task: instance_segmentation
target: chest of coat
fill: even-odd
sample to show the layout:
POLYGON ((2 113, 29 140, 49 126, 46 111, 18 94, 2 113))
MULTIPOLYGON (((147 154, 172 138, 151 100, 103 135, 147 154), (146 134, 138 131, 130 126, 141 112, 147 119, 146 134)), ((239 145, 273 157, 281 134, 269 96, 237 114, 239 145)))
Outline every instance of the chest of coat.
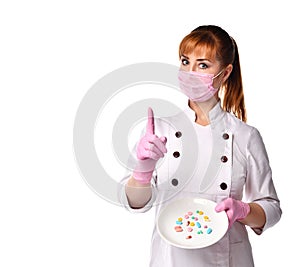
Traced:
POLYGON ((199 135, 192 124, 186 125, 177 124, 172 121, 160 121, 157 125, 157 134, 167 136, 167 147, 168 151, 164 158, 158 163, 156 172, 157 176, 157 185, 159 190, 173 194, 188 192, 200 195, 208 195, 208 198, 213 200, 222 199, 229 196, 232 188, 232 184, 239 184, 237 183, 232 183, 233 161, 233 136, 232 132, 228 130, 226 126, 221 124, 222 127, 213 127, 211 130, 211 140, 206 140, 212 144, 211 151, 207 157, 204 164, 202 159, 207 155, 203 155, 203 150, 200 144, 206 141, 199 139, 199 135))

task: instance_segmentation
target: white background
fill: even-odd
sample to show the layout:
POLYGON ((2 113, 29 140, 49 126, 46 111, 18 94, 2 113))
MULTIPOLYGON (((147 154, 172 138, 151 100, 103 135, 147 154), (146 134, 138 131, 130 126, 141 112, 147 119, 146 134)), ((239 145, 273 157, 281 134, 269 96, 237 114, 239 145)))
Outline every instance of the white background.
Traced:
POLYGON ((299 41, 298 34, 299 16, 296 6, 297 1, 181 1, 83 1, 15 1, 0 1, 0 138, 0 266, 6 267, 11 266, 147 266, 153 222, 153 210, 145 214, 134 215, 102 199, 91 190, 80 175, 73 155, 72 134, 75 115, 81 99, 93 84, 106 74, 120 67, 134 63, 151 61, 178 64, 178 45, 182 38, 197 26, 204 24, 217 24, 227 30, 235 39, 239 47, 249 124, 256 126, 263 136, 270 158, 275 184, 282 203, 283 216, 280 222, 261 236, 256 236, 250 231, 256 266, 285 266, 287 262, 298 262, 296 243, 299 239, 299 211, 298 207, 299 165, 298 101, 299 81, 299 41))

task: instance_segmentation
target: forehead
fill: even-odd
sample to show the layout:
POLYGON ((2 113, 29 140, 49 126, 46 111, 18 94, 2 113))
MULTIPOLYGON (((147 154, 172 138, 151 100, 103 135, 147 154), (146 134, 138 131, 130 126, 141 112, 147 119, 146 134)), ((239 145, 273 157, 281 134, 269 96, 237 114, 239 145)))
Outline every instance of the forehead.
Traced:
POLYGON ((216 52, 211 49, 205 46, 197 46, 193 48, 189 47, 186 48, 181 50, 180 56, 185 56, 191 59, 205 59, 210 61, 213 62, 217 61, 216 56, 216 52))
POLYGON ((194 54, 197 57, 203 57, 203 56, 208 59, 215 61, 216 60, 217 50, 216 41, 211 38, 199 38, 200 37, 193 34, 186 36, 182 41, 179 48, 179 56, 185 55, 186 56, 194 54))

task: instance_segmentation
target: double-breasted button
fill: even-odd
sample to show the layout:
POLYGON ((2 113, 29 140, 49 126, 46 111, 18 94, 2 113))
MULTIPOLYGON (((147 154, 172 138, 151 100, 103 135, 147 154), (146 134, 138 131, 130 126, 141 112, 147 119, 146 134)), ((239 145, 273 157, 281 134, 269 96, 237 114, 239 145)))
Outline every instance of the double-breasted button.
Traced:
POLYGON ((225 163, 229 160, 228 159, 226 156, 222 156, 221 159, 222 162, 225 163))
POLYGON ((171 184, 174 186, 177 186, 179 182, 178 183, 178 179, 175 178, 171 180, 171 184))
POLYGON ((224 133, 222 137, 223 137, 224 140, 228 140, 229 138, 229 134, 225 133, 224 133))
POLYGON ((176 150, 173 154, 174 157, 177 158, 180 156, 180 153, 177 151, 176 150))
POLYGON ((182 136, 182 133, 179 131, 178 130, 175 134, 176 137, 179 138, 182 136))
POLYGON ((226 190, 227 188, 227 184, 224 182, 220 184, 220 188, 223 190, 226 190))

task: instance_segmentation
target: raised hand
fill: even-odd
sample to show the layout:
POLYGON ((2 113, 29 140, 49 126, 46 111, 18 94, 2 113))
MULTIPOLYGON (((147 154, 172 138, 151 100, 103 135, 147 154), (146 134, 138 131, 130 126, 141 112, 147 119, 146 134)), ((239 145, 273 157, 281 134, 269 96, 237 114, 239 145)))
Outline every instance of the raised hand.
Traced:
POLYGON ((155 133, 154 115, 152 108, 149 107, 148 112, 148 119, 147 123, 146 132, 144 136, 140 140, 137 146, 137 150, 136 150, 138 162, 136 168, 133 173, 133 177, 138 181, 142 183, 149 183, 151 179, 153 171, 154 171, 156 163, 160 158, 164 157, 164 154, 167 152, 166 145, 167 140, 165 136, 159 138, 155 133))

